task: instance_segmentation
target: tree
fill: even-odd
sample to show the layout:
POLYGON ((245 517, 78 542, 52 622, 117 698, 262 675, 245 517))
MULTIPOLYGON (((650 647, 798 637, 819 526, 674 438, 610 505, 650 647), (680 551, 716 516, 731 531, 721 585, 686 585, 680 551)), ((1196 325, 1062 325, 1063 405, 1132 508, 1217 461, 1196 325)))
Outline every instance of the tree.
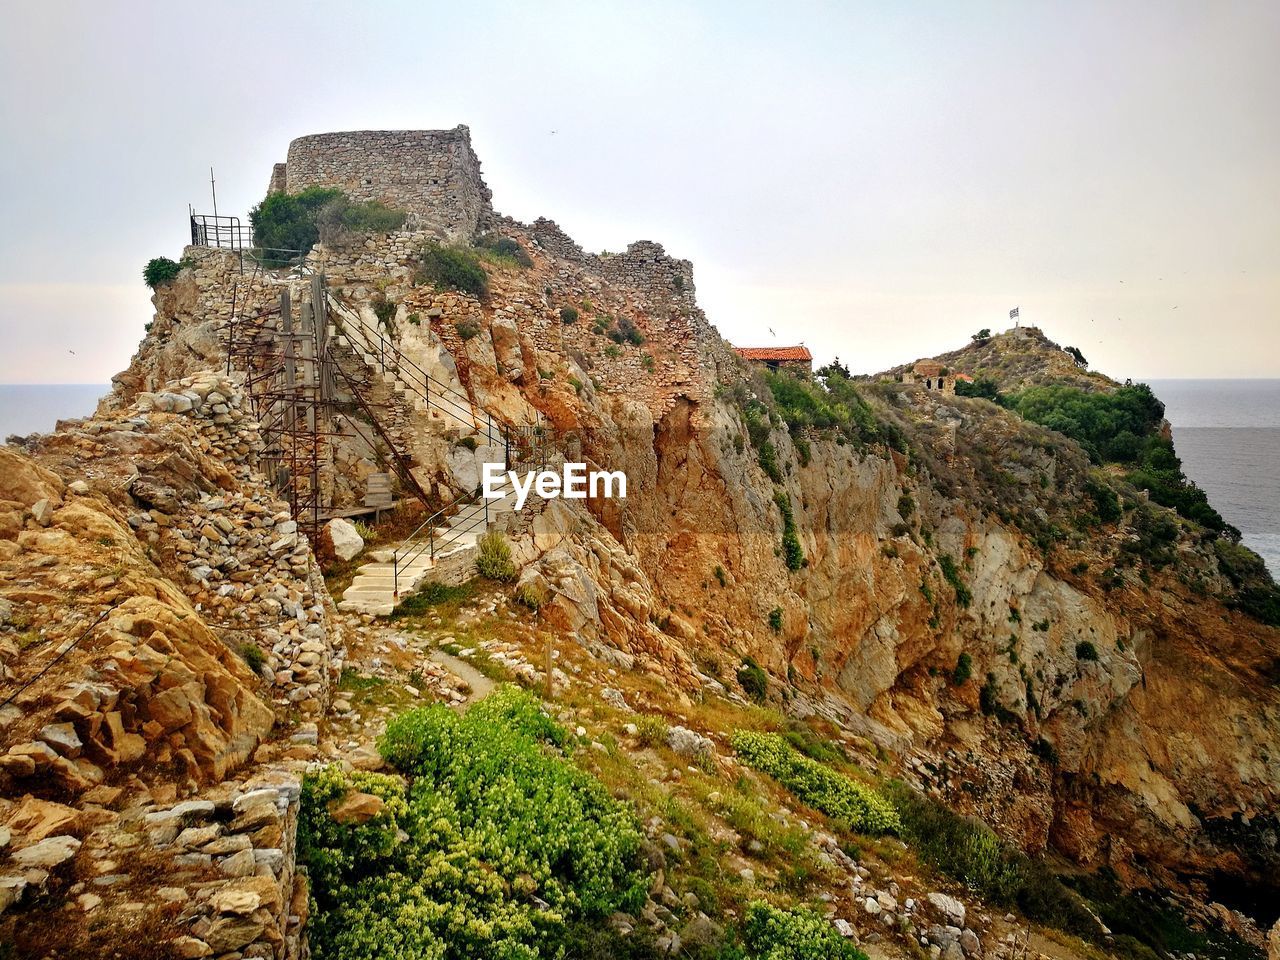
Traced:
POLYGON ((1065 352, 1072 356, 1076 364, 1083 368, 1087 368, 1089 364, 1087 360, 1079 349, 1073 346, 1067 346, 1063 348, 1065 352))
POLYGON ((971 336, 972 341, 979 344, 987 342, 991 337, 991 332, 990 328, 983 328, 971 336))

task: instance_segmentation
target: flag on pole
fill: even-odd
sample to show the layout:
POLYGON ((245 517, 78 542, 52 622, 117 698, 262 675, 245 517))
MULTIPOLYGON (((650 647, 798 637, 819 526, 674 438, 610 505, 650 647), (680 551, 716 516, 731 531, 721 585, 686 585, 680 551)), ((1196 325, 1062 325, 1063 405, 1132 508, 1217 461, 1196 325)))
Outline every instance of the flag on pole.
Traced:
POLYGON ((1009 312, 1009 319, 1017 319, 1019 316, 1019 307, 1014 307, 1009 312))

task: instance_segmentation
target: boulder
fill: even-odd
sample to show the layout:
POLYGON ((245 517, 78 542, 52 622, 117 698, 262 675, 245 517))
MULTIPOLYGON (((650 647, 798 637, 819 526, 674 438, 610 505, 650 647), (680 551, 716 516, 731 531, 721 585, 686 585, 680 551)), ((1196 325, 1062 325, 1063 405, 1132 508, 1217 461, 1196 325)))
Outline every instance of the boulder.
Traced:
POLYGON ((667 734, 667 746, 678 754, 703 762, 714 758, 715 754, 714 745, 710 739, 682 726, 676 725, 670 727, 667 734))
POLYGON ((337 822, 343 824, 363 824, 381 813, 385 805, 382 799, 372 794, 353 791, 329 804, 329 815, 337 822))
POLYGON ((64 757, 75 758, 79 756, 83 748, 83 744, 79 737, 73 724, 69 722, 47 724, 38 731, 38 738, 49 745, 64 757))
POLYGON ((966 914, 965 905, 955 898, 940 892, 932 892, 927 895, 926 900, 932 909, 943 919, 955 926, 963 928, 966 914))
POLYGON ((18 805, 9 818, 7 826, 26 843, 36 843, 49 837, 74 831, 79 821, 79 813, 74 809, 59 803, 39 799, 28 795, 18 805))
POLYGON ((365 543, 355 526, 348 520, 341 518, 335 518, 330 520, 326 527, 333 545, 334 551, 338 558, 344 561, 350 561, 360 554, 364 549, 365 543))
POLYGON ((73 858, 81 845, 81 840, 66 835, 51 837, 16 852, 13 856, 14 861, 23 867, 35 868, 50 870, 73 858))

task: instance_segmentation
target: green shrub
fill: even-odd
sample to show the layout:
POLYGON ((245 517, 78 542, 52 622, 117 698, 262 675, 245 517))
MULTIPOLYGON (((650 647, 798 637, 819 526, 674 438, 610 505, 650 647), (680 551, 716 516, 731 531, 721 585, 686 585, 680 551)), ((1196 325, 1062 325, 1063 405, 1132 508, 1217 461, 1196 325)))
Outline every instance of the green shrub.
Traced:
POLYGON ((780 633, 783 625, 783 611, 781 607, 775 607, 768 613, 768 622, 771 630, 775 633, 780 633))
POLYGON ((896 781, 886 786, 901 820, 901 835, 922 860, 962 883, 991 903, 1004 907, 1018 905, 1028 917, 1100 943, 1102 930, 1079 896, 1060 882, 1042 862, 1032 860, 1012 845, 1004 843, 983 821, 958 815, 939 802, 896 781))
POLYGON ((159 286, 165 285, 175 279, 183 268, 189 265, 186 260, 178 262, 165 257, 157 257, 148 261, 144 268, 143 277, 145 284, 154 289, 159 286))
POLYGON ((372 309, 381 326, 390 330, 397 310, 397 305, 380 292, 371 297, 370 304, 372 309))
POLYGON ((437 289, 449 289, 468 294, 478 299, 485 299, 488 294, 488 277, 474 249, 456 245, 445 245, 431 241, 420 250, 414 280, 416 284, 432 286, 437 289))
POLYGON ((727 577, 723 567, 717 564, 712 572, 720 587, 724 588, 727 584, 727 577))
POLYGON ((643 714, 636 717, 637 737, 638 742, 642 748, 665 745, 670 726, 663 717, 653 714, 643 714))
POLYGON ((753 658, 747 657, 737 672, 737 680, 749 698, 758 703, 762 703, 767 696, 768 684, 768 676, 753 658))
POLYGON ((797 571, 807 564, 799 539, 789 498, 784 492, 778 491, 775 495, 775 503, 778 507, 783 519, 783 529, 782 542, 784 561, 789 570, 797 571))
POLYGON ((395 619, 422 614, 434 607, 450 603, 455 603, 468 599, 474 595, 475 587, 470 583, 454 586, 432 581, 423 584, 413 593, 403 597, 393 611, 391 617, 395 619))
POLYGON ((353 237, 375 233, 382 234, 397 230, 405 224, 406 213, 402 210, 392 208, 379 201, 352 201, 343 194, 322 205, 316 212, 315 220, 320 240, 327 245, 341 247, 348 245, 353 237))
POLYGON ((477 542, 476 567, 481 576, 499 582, 512 582, 516 577, 517 573, 512 557, 511 548, 505 537, 495 529, 484 534, 477 542))
POLYGON ((455 323, 455 330, 460 339, 465 342, 476 336, 480 331, 480 327, 475 322, 467 320, 462 320, 455 323))
POLYGON ((260 648, 256 643, 250 642, 246 642, 241 644, 238 651, 241 657, 252 670, 255 674, 260 673, 266 661, 265 656, 260 648))
POLYGON ((956 664, 952 672, 952 680, 955 686, 960 686, 967 682, 970 678, 972 674, 972 659, 969 653, 963 651, 959 656, 956 664))
POLYGON ((577 309, 571 306, 565 306, 560 309, 559 313, 562 323, 567 324, 575 324, 579 318, 579 313, 577 309))
POLYGON ((1096 514, 1102 523, 1114 523, 1122 519, 1123 514, 1118 495, 1101 477, 1091 477, 1085 481, 1085 491, 1094 502, 1096 514))
POLYGON ((295 194, 280 192, 272 193, 250 211, 249 218, 253 227, 254 241, 266 266, 282 266, 297 256, 305 256, 320 239, 319 224, 320 211, 327 205, 345 197, 340 190, 315 186, 295 194))
POLYGON ((504 261, 511 265, 525 268, 533 266, 533 261, 520 243, 513 238, 504 236, 493 232, 488 232, 476 238, 473 245, 485 251, 496 260, 504 261))
POLYGON ((915 512, 915 503, 913 498, 908 494, 904 493, 899 497, 897 506, 899 514, 904 520, 909 518, 915 512))
POLYGON ((766 439, 758 446, 758 460, 761 467, 769 478, 775 483, 780 483, 784 480, 777 458, 776 450, 771 441, 766 439))
POLYGON ((438 704, 393 718, 378 745, 385 759, 410 779, 329 767, 305 776, 298 838, 299 860, 309 868, 313 908, 308 928, 316 960, 385 960, 391 958, 454 960, 476 957, 533 958, 554 955, 569 924, 600 919, 618 910, 636 912, 644 904, 648 883, 637 864, 642 835, 633 813, 593 778, 572 765, 550 747, 564 742, 564 732, 529 695, 505 686, 461 716, 438 704), (383 811, 365 823, 338 824, 330 814, 330 806, 354 789, 383 799, 383 811))
POLYGON ((1096 662, 1100 658, 1096 647, 1091 641, 1085 640, 1077 643, 1075 649, 1076 656, 1079 660, 1096 662))
POLYGON ((786 911, 763 902, 753 902, 748 908, 744 930, 744 939, 750 960, 867 960, 866 955, 837 932, 831 924, 820 915, 806 909, 786 911))
POLYGON ((528 582, 518 588, 515 597, 517 602, 536 612, 549 600, 548 590, 538 582, 528 582))
POLYGON ((739 758, 750 766, 772 777, 796 795, 800 800, 846 825, 851 831, 872 833, 896 832, 900 826, 898 815, 892 804, 871 787, 839 774, 823 764, 799 753, 777 734, 738 730, 732 735, 731 743, 739 758))
POLYGON ((939 557, 939 564, 944 577, 953 588, 957 602, 961 607, 968 608, 972 600, 972 594, 963 580, 955 560, 948 554, 944 554, 939 557))

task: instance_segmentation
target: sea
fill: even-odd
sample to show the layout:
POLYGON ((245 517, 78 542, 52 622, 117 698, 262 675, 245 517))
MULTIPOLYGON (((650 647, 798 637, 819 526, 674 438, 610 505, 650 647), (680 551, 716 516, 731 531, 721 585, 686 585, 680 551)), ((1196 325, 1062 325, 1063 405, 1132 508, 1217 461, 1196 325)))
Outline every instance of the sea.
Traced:
POLYGON ((51 432, 58 420, 91 415, 95 410, 99 398, 109 392, 111 386, 104 384, 0 384, 0 444, 11 435, 26 436, 32 432, 51 432))
POLYGON ((1172 425, 1175 450, 1182 460, 1184 473, 1207 493, 1210 501, 1223 517, 1241 531, 1243 542, 1263 558, 1274 577, 1280 578, 1280 379, 1171 379, 1149 381, 1149 385, 1166 407, 1166 417, 1172 425))
MULTIPOLYGON (((1272 573, 1280 579, 1280 379, 1169 379, 1149 381, 1154 392, 1166 404, 1166 415, 1173 426, 1175 446, 1188 477, 1205 490, 1216 509, 1242 532, 1244 542, 1263 557, 1272 573)), ((52 430, 57 420, 92 414, 98 399, 110 389, 106 384, 64 384, 60 385, 0 385, 0 438, 52 430)))

